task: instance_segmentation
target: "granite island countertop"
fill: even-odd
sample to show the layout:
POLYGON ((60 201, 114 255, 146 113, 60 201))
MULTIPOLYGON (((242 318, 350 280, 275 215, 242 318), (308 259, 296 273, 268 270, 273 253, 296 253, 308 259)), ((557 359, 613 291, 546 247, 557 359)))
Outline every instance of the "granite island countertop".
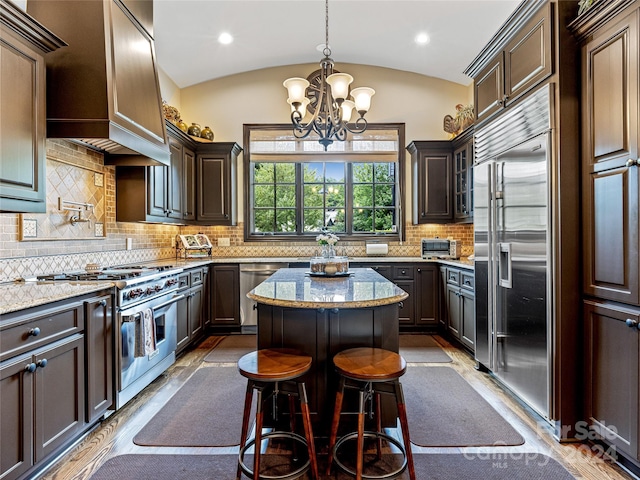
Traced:
POLYGON ((284 268, 279 270, 247 294, 249 298, 259 303, 282 307, 315 309, 320 308, 365 308, 391 304, 401 302, 407 298, 408 294, 392 282, 386 279, 370 268, 354 268, 349 271, 349 275, 340 277, 313 277, 309 275, 308 269, 300 268, 284 268))
POLYGON ((112 288, 114 283, 106 281, 77 282, 71 281, 49 281, 37 282, 20 282, 0 284, 0 315, 25 309, 61 300, 75 297, 90 293, 112 288))

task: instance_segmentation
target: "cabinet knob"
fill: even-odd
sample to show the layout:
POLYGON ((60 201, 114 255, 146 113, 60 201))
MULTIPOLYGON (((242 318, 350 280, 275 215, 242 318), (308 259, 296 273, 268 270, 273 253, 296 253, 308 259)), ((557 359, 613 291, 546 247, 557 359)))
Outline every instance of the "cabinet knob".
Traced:
POLYGON ((401 273, 403 275, 407 274, 406 273, 406 270, 402 270, 401 273))
POLYGON ((399 302, 398 304, 400 309, 404 308, 404 304, 403 302, 399 302))
POLYGON ((39 335, 40 335, 41 331, 39 327, 35 327, 35 328, 30 329, 29 334, 30 336, 34 336, 35 337, 39 335))
POLYGON ((420 273, 421 273, 421 268, 417 268, 417 272, 420 273))
POLYGON ((31 373, 35 372, 35 371, 37 367, 35 363, 30 363, 26 365, 24 369, 25 371, 31 373))
POLYGON ((225 219, 228 219, 229 217, 228 213, 227 215, 226 213, 224 216, 225 219))
POLYGON ((633 328, 639 328, 639 326, 638 321, 628 318, 625 322, 628 327, 633 328))
POLYGON ((102 307, 106 307, 107 305, 107 301, 106 299, 102 299, 99 303, 100 306, 102 307))
POLYGON ((44 368, 46 367, 48 363, 47 359, 42 359, 37 362, 37 367, 44 368))
POLYGON ((626 165, 628 167, 636 166, 640 166, 640 159, 631 159, 631 158, 627 160, 626 165))

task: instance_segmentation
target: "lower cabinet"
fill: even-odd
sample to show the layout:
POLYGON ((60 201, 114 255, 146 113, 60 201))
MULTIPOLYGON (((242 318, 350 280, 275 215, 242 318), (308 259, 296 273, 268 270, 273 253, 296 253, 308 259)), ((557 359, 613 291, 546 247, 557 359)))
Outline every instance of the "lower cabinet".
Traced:
POLYGON ((620 306, 612 303, 587 300, 584 304, 585 336, 585 418, 588 422, 592 433, 636 461, 640 460, 639 437, 640 432, 638 410, 640 380, 639 376, 640 318, 640 309, 620 306))
POLYGON ((211 325, 214 327, 231 327, 240 326, 239 279, 239 264, 230 265, 224 264, 213 265, 211 269, 211 325))
POLYGON ((441 277, 443 281, 443 307, 441 311, 442 323, 448 335, 457 340, 469 350, 474 351, 475 331, 475 315, 474 272, 469 270, 448 267, 441 267, 441 277))
POLYGON ((3 430, 0 439, 0 479, 5 480, 25 478, 51 460, 89 428, 112 404, 113 393, 112 356, 113 346, 111 296, 110 291, 103 294, 89 295, 3 315, 0 321, 0 421, 3 430))
POLYGON ((205 301, 204 289, 205 283, 205 272, 206 268, 197 268, 184 271, 179 277, 179 293, 185 297, 177 302, 177 344, 176 353, 179 353, 189 345, 201 338, 204 332, 204 319, 206 313, 204 309, 205 301))

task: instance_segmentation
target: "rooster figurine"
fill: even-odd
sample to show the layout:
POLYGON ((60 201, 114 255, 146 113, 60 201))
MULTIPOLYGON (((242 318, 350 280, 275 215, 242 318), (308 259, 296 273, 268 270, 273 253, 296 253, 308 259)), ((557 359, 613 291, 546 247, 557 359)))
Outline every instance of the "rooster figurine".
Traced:
POLYGON ((466 106, 459 104, 455 107, 457 112, 455 118, 451 115, 447 115, 444 117, 443 126, 444 131, 450 134, 452 139, 453 138, 474 122, 474 113, 472 104, 466 106))

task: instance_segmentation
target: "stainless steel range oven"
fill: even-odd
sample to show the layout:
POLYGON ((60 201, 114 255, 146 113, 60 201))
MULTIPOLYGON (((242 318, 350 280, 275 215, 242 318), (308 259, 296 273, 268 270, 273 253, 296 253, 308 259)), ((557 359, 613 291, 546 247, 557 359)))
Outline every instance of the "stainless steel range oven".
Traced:
MULTIPOLYGON (((66 280, 83 281, 100 280, 113 281, 116 287, 115 318, 115 337, 116 409, 120 408, 141 391, 175 362, 175 353, 177 341, 177 302, 185 296, 178 293, 178 275, 183 269, 171 266, 156 267, 142 266, 123 266, 87 273, 86 272, 40 276, 37 280, 66 280), (153 314, 155 349, 147 354, 136 353, 136 330, 139 332, 144 313, 148 310, 153 314)), ((139 334, 137 340, 142 341, 139 334)))

